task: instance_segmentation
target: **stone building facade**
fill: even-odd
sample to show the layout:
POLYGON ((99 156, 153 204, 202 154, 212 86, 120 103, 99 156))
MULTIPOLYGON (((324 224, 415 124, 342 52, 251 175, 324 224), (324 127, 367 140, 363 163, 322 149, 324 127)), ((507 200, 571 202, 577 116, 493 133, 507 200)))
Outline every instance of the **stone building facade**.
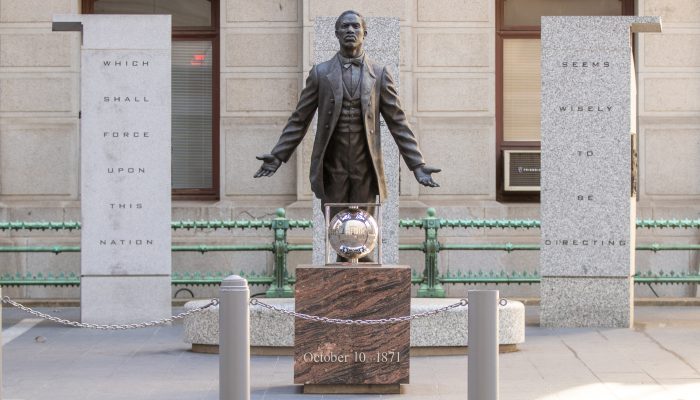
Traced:
MULTIPOLYGON (((260 163, 253 156, 270 150, 295 104, 313 60, 314 18, 335 15, 350 7, 368 16, 397 17, 401 26, 401 97, 428 162, 444 169, 436 178, 442 186, 433 190, 419 186, 402 164, 400 218, 422 218, 427 207, 435 207, 439 217, 479 219, 539 219, 539 202, 503 199, 499 178, 501 157, 496 129, 500 123, 498 93, 502 89, 497 65, 500 51, 497 20, 500 0, 219 0, 216 18, 218 101, 215 112, 218 127, 216 191, 213 196, 175 196, 173 204, 173 220, 269 219, 278 207, 286 207, 289 217, 310 219, 312 196, 307 176, 311 143, 306 140, 293 158, 270 179, 252 179, 260 163)), ((80 220, 79 165, 79 108, 80 38, 77 33, 51 32, 51 15, 83 12, 86 3, 79 0, 0 0, 0 221, 50 221, 80 220)), ((661 15, 664 33, 640 35, 635 42, 638 95, 638 120, 639 186, 638 219, 700 219, 700 3, 693 0, 638 0, 633 4, 636 15, 661 15)), ((440 253, 440 272, 537 270, 538 258, 536 252, 449 252, 440 253)), ((271 273, 272 255, 264 253, 173 253, 173 271, 223 271, 271 273)), ((0 253, 0 272, 79 272, 79 254, 0 253)), ((439 236, 445 243, 539 243, 539 231, 444 229, 439 236)), ((174 232, 175 244, 269 243, 273 237, 269 231, 235 231, 174 232)), ((700 262, 697 252, 637 252, 637 270, 697 272, 700 262)), ((79 234, 64 232, 5 232, 0 232, 0 245, 78 245, 79 234)), ((699 243, 699 230, 638 230, 638 243, 699 243)), ((6 294, 25 297, 78 297, 78 288, 4 288, 6 294)), ((660 296, 697 296, 695 286, 655 287, 660 296)), ((424 266, 421 252, 402 252, 400 259, 421 273, 424 266)), ((500 287, 507 295, 538 296, 537 286, 500 287)), ((420 230, 401 230, 400 243, 419 243, 423 237, 420 230)), ((310 232, 292 231, 290 243, 311 243, 310 232)), ((289 253, 289 267, 310 260, 310 253, 289 253)), ((450 296, 464 295, 466 286, 448 287, 450 296)), ((211 294, 214 288, 192 288, 197 296, 211 294)), ((654 295, 645 287, 638 287, 637 296, 654 295)))

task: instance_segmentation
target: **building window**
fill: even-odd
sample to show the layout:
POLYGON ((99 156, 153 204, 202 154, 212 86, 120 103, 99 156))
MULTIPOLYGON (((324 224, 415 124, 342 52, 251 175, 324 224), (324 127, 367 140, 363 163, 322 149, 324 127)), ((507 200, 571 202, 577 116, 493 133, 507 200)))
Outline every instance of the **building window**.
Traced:
POLYGON ((171 14, 173 23, 172 42, 172 186, 174 199, 218 199, 219 193, 219 30, 218 18, 219 0, 83 0, 83 13, 106 14, 171 14))
POLYGON ((496 118, 497 146, 497 200, 508 202, 526 201, 531 202, 539 202, 539 191, 517 191, 505 190, 504 180, 504 150, 531 151, 540 149, 540 107, 541 101, 540 52, 540 16, 552 16, 633 15, 634 7, 634 0, 497 0, 496 35, 497 113, 496 118))

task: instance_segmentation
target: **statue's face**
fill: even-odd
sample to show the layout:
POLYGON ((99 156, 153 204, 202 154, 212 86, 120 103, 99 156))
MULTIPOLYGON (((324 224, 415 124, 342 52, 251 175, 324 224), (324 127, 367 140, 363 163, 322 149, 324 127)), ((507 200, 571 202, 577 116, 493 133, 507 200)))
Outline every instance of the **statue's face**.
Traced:
POLYGON ((341 19, 338 30, 335 33, 339 41, 341 47, 348 49, 356 49, 362 47, 366 33, 362 25, 361 19, 356 14, 346 14, 341 19))

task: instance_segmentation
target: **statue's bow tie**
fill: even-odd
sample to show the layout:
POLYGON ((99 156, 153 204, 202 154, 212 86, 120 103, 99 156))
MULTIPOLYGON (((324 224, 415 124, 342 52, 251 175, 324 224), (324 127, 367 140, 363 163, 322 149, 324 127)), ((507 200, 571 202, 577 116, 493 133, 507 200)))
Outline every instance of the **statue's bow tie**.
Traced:
POLYGON ((361 66, 361 59, 359 58, 355 58, 357 59, 343 59, 343 67, 347 69, 348 68, 352 65, 359 66, 361 66))

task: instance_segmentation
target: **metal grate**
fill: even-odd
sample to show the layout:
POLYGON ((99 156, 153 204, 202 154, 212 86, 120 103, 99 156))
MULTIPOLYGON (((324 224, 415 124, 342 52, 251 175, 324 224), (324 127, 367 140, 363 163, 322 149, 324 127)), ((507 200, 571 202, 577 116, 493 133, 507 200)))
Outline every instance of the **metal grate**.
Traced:
POLYGON ((540 191, 540 175, 541 167, 539 150, 504 150, 504 185, 506 191, 540 191))

